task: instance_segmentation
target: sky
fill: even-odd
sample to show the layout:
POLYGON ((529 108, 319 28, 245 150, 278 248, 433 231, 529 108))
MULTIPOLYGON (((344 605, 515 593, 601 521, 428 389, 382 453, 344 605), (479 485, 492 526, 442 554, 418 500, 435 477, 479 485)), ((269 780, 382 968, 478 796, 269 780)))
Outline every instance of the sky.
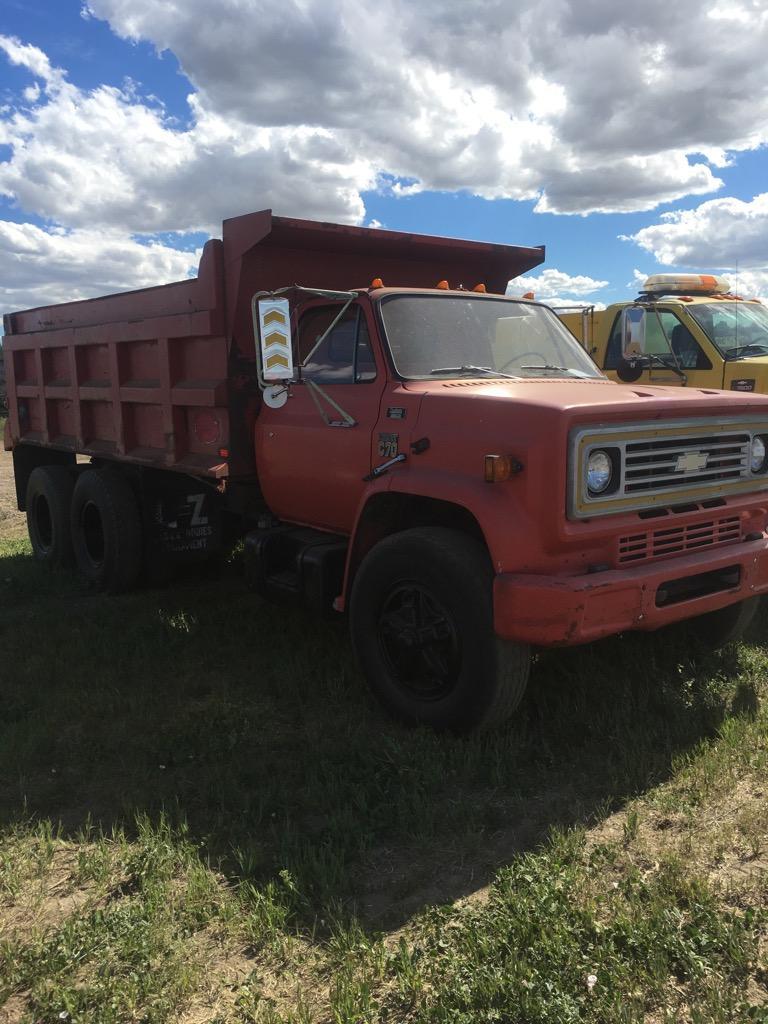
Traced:
POLYGON ((222 218, 267 208, 279 215, 547 248, 545 264, 510 285, 512 295, 530 290, 544 302, 605 304, 633 297, 647 274, 680 270, 724 274, 742 295, 768 297, 768 0, 515 0, 216 0, 0 0, 0 312, 157 284, 194 275, 204 239, 220 235, 222 218))

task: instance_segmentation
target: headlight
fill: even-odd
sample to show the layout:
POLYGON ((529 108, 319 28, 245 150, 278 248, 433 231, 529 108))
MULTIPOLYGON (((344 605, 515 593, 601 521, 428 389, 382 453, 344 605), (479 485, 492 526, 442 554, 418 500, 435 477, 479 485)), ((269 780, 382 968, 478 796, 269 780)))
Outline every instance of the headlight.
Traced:
POLYGON ((765 469, 766 457, 766 447, 763 438, 759 436, 754 436, 751 443, 750 458, 750 468, 753 473, 757 473, 761 472, 765 469))
POLYGON ((590 493, 594 494, 603 493, 611 482, 612 470, 612 462, 606 451, 596 450, 589 455, 587 466, 587 484, 590 493))

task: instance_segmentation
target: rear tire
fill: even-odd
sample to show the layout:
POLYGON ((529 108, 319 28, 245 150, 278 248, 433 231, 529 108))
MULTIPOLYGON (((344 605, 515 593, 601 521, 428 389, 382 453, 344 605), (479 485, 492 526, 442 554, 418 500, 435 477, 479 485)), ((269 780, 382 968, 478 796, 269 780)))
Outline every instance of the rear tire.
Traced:
POLYGON ((109 469, 96 470, 90 469, 79 477, 74 489, 71 514, 72 542, 78 569, 83 577, 97 589, 112 593, 128 590, 135 584, 141 570, 142 554, 142 535, 139 509, 129 484, 117 471, 109 469))
POLYGON ((354 648, 371 690, 389 712, 409 724, 425 724, 437 730, 465 733, 499 727, 510 717, 523 696, 529 675, 530 647, 500 639, 493 630, 492 569, 485 547, 464 533, 443 528, 415 528, 398 533, 381 541, 366 555, 357 572, 350 599, 350 624, 354 648))
POLYGON ((70 509, 74 483, 73 473, 64 466, 52 465, 35 468, 30 475, 26 492, 26 510, 28 531, 34 556, 36 560, 52 569, 70 567, 74 561, 70 530, 70 509))

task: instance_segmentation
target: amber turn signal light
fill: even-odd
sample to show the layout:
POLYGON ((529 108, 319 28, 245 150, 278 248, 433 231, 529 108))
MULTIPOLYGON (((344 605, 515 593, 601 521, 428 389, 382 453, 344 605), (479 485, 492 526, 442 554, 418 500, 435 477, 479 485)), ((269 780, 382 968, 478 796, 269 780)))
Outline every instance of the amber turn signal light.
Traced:
POLYGON ((493 483, 502 482, 510 479, 514 475, 520 472, 523 468, 521 463, 510 455, 489 454, 484 456, 484 476, 485 482, 493 483))

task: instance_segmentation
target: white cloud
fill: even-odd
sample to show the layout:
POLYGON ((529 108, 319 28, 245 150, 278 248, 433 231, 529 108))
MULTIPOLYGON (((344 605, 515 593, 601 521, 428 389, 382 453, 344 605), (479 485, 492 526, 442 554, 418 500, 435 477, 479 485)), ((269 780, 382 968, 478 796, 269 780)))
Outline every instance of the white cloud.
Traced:
POLYGON ((580 275, 573 276, 553 268, 547 268, 538 274, 517 277, 508 283, 507 294, 519 297, 528 292, 533 292, 537 300, 553 305, 571 304, 576 305, 591 305, 592 301, 583 298, 607 286, 609 282, 580 275))
MULTIPOLYGON (((381 0, 373 13, 352 0, 287 0, 278 7, 267 0, 222 0, 214 9, 202 1, 90 0, 87 9, 129 40, 147 40, 159 50, 172 49, 197 91, 196 113, 253 129, 325 128, 346 152, 354 152, 370 173, 385 171, 419 189, 466 189, 488 198, 538 199, 538 210, 571 213, 649 209, 689 194, 706 194, 721 186, 706 159, 757 145, 768 137, 768 100, 763 71, 768 22, 749 0, 728 3, 728 14, 749 16, 750 32, 725 33, 719 28, 722 4, 647 0, 641 11, 601 0, 522 0, 512 8, 501 0, 425 1, 418 5, 402 0, 381 0), (749 119, 732 116, 749 105, 749 119), (711 102, 712 82, 717 82, 717 102, 711 102)), ((300 181, 295 193, 313 189, 310 181, 300 181)))
POLYGON ((763 303, 768 304, 768 267, 761 270, 743 270, 726 274, 733 292, 745 298, 759 298, 763 303))
POLYGON ((632 281, 627 283, 626 287, 629 289, 635 288, 639 292, 642 288, 645 282, 650 275, 634 267, 633 272, 633 277, 632 281))
POLYGON ((48 88, 55 89, 59 87, 65 76, 63 71, 52 67, 46 54, 36 46, 24 44, 17 38, 0 34, 0 50, 4 52, 9 62, 13 65, 25 68, 35 76, 43 80, 48 88))
POLYGON ((17 110, 0 123, 0 141, 13 147, 13 157, 0 165, 0 191, 13 198, 19 207, 62 224, 81 227, 99 225, 136 232, 187 230, 219 231, 222 218, 267 206, 294 215, 345 221, 358 221, 365 212, 359 192, 375 183, 371 166, 324 129, 267 128, 256 131, 205 112, 192 100, 197 117, 190 129, 177 129, 169 123, 162 108, 135 100, 133 91, 104 86, 86 93, 63 81, 54 95, 30 110, 17 110))
POLYGON ((0 221, 0 312, 89 297, 134 288, 140 288, 182 279, 196 272, 201 251, 185 252, 157 242, 145 244, 118 234, 86 229, 70 231, 42 229, 34 224, 0 221))
POLYGON ((634 234, 626 237, 654 256, 660 263, 699 270, 746 268, 768 268, 768 193, 762 193, 749 202, 732 197, 710 200, 691 210, 677 211, 663 214, 658 223, 641 229, 634 234))

